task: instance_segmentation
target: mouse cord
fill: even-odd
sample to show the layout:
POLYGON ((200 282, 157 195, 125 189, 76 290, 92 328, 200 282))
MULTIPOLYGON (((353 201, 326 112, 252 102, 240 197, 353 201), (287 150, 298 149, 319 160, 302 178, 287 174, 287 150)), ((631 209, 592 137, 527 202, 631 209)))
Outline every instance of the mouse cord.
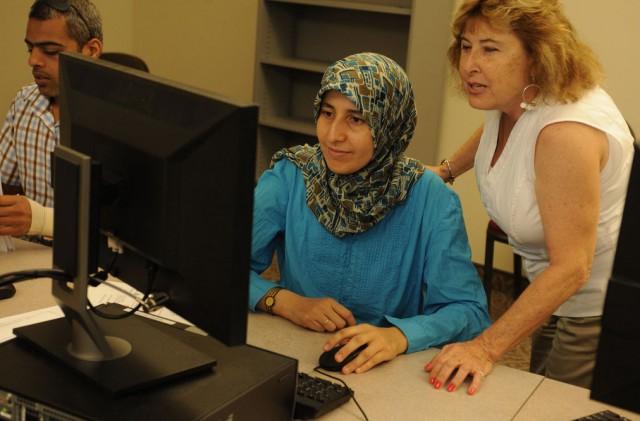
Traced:
POLYGON ((365 412, 361 406, 358 402, 355 397, 355 392, 351 389, 348 386, 346 382, 339 378, 329 374, 322 370, 321 370, 319 366, 315 366, 313 370, 319 373, 332 379, 336 380, 344 385, 350 392, 351 398, 354 402, 364 417, 365 421, 369 420, 365 412))

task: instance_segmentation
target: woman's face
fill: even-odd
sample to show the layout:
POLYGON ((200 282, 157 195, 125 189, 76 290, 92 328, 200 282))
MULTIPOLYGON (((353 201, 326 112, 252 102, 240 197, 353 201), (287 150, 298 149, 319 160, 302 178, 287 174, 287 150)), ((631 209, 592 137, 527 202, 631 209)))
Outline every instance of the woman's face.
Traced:
POLYGON ((354 173, 366 166, 372 159, 374 150, 373 141, 370 127, 354 104, 346 97, 340 93, 332 90, 327 92, 324 96, 316 124, 316 131, 322 153, 329 169, 336 174, 344 175, 354 173))
POLYGON ((462 36, 459 69, 465 91, 470 105, 475 108, 485 110, 499 110, 517 118, 523 112, 519 105, 522 101, 522 92, 525 86, 530 83, 530 59, 520 40, 511 30, 492 27, 485 18, 472 18, 467 23, 462 36))

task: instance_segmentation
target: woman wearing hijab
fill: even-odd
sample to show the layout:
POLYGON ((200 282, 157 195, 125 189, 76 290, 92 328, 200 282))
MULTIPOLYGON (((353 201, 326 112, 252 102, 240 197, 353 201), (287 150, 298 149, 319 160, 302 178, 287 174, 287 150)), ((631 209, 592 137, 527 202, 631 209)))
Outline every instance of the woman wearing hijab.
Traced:
POLYGON ((352 361, 343 367, 342 373, 361 373, 400 354, 474 337, 489 324, 484 291, 472 262, 458 198, 434 173, 424 171, 421 163, 403 155, 415 130, 416 113, 412 88, 402 68, 389 58, 373 53, 360 53, 339 60, 326 70, 314 103, 314 114, 319 144, 298 146, 276 152, 270 167, 261 177, 255 191, 250 291, 250 307, 278 315, 306 328, 321 332, 336 332, 325 344, 325 350, 346 342, 336 356, 338 363, 363 344, 368 346, 352 361), (281 278, 277 286, 258 275, 270 265, 275 251, 278 258, 281 278))

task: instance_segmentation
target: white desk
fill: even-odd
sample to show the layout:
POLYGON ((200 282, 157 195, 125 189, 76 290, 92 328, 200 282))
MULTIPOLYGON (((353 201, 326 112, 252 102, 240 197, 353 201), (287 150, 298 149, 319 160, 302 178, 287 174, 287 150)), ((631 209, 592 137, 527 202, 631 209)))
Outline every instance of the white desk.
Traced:
MULTIPOLYGON (((434 389, 428 382, 423 366, 437 351, 429 350, 401 356, 364 374, 338 375, 356 392, 356 397, 371 420, 511 420, 544 377, 498 365, 475 397, 468 396, 464 387, 452 393, 434 389)), ((281 318, 262 313, 251 315, 249 320, 248 343, 299 359, 299 371, 310 372, 315 367, 324 342, 329 335, 318 333, 301 328, 281 318)), ((357 420, 362 418, 354 403, 350 402, 321 418, 329 420, 357 420)))
MULTIPOLYGON (((4 317, 50 306, 57 304, 51 294, 51 281, 48 279, 41 279, 21 282, 15 284, 16 290, 16 295, 10 299, 0 300, 0 317, 4 317)), ((0 253, 0 274, 21 270, 47 268, 52 268, 52 258, 51 249, 40 245, 24 241, 14 239, 14 243, 16 247, 16 251, 5 253, 0 253)))
MULTIPOLYGON (((452 393, 434 389, 427 381, 427 375, 423 371, 424 364, 435 354, 436 349, 401 356, 364 374, 340 375, 356 393, 357 398, 371 420, 506 420, 525 421, 570 420, 606 409, 610 409, 631 419, 640 421, 640 415, 589 400, 589 390, 550 380, 538 375, 498 365, 484 383, 476 396, 468 396, 464 387, 452 393)), ((249 315, 248 343, 266 349, 299 359, 299 370, 311 373, 328 335, 307 330, 295 325, 284 319, 261 313, 249 315)), ((54 301, 50 294, 50 280, 36 280, 16 284, 17 294, 12 299, 0 301, 0 317, 11 315, 52 305, 54 301)), ((51 267, 51 250, 45 247, 16 240, 16 251, 0 255, 0 273, 23 269, 51 267)), ((356 405, 350 402, 321 418, 328 420, 357 420, 362 419, 356 405)))

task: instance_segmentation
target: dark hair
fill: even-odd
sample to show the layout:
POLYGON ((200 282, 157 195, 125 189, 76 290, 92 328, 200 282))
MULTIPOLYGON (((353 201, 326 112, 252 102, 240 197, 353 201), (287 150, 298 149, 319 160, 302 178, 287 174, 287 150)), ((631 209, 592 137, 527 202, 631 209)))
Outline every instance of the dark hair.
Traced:
POLYGON ((38 0, 33 3, 30 10, 29 18, 40 20, 48 20, 60 16, 65 18, 67 29, 69 36, 77 42, 79 46, 84 46, 92 37, 103 41, 102 25, 102 21, 98 11, 94 4, 89 0, 68 0, 64 1, 38 0))

